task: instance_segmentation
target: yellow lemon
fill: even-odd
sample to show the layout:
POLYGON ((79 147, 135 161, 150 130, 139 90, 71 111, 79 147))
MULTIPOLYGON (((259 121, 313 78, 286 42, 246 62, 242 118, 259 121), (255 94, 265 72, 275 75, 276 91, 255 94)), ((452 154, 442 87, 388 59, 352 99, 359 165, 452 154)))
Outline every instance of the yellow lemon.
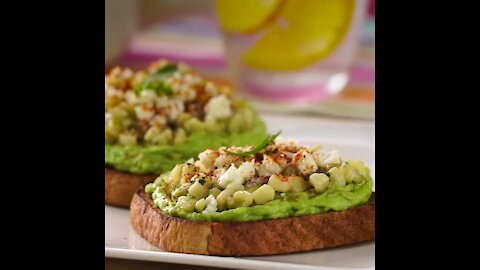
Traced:
POLYGON ((242 33, 246 33, 254 31, 261 27, 274 14, 280 3, 280 0, 217 0, 215 3, 215 7, 220 24, 223 30, 230 32, 242 33))
POLYGON ((243 56, 243 61, 248 65, 255 68, 280 71, 288 71, 306 67, 328 56, 342 41, 348 32, 350 24, 352 20, 355 4, 355 0, 286 0, 274 24, 265 35, 260 38, 243 56))

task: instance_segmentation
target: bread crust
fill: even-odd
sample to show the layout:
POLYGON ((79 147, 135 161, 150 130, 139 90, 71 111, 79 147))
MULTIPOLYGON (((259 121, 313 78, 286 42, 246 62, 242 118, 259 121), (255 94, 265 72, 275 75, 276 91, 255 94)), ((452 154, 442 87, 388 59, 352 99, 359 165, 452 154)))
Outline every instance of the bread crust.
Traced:
POLYGON ((368 203, 355 208, 339 212, 334 212, 272 220, 245 222, 216 222, 192 221, 162 214, 159 209, 154 206, 152 201, 143 190, 139 190, 133 197, 130 208, 131 220, 132 225, 136 232, 152 244, 164 250, 184 253, 227 256, 247 256, 270 255, 315 250, 375 240, 375 194, 373 193, 368 203))
POLYGON ((147 184, 154 181, 156 177, 155 175, 139 175, 121 172, 109 168, 105 168, 105 203, 111 205, 127 208, 129 207, 132 198, 134 194, 139 188, 143 187, 147 184))

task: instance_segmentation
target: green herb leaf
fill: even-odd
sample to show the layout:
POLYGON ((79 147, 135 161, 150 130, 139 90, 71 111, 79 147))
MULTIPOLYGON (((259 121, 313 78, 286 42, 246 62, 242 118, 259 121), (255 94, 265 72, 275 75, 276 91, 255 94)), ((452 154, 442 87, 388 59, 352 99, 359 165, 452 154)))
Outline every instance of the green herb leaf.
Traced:
POLYGON ((203 177, 202 179, 199 180, 199 183, 202 185, 204 185, 206 181, 203 177))
POLYGON ((145 79, 148 81, 164 81, 174 74, 178 70, 178 66, 175 64, 169 64, 158 70, 154 73, 150 75, 145 79))
POLYGON ((243 157, 255 154, 259 152, 265 148, 271 143, 273 143, 276 138, 278 137, 281 132, 282 131, 278 131, 277 133, 266 138, 252 150, 250 151, 242 152, 236 153, 238 152, 233 152, 226 150, 223 151, 225 152, 232 155, 243 157))
POLYGON ((158 95, 164 94, 166 95, 170 95, 174 93, 173 89, 163 81, 158 81, 146 82, 146 81, 136 86, 135 92, 138 94, 143 91, 147 90, 151 90, 155 91, 158 95))
POLYGON ((168 64, 155 72, 159 74, 171 73, 173 73, 172 74, 178 70, 178 68, 177 64, 175 64, 171 63, 173 64, 168 64))
POLYGON ((170 95, 174 93, 173 89, 168 85, 164 82, 178 70, 177 64, 169 64, 150 75, 141 83, 135 88, 135 91, 138 95, 141 91, 148 90, 154 90, 157 94, 162 95, 160 94, 170 95))

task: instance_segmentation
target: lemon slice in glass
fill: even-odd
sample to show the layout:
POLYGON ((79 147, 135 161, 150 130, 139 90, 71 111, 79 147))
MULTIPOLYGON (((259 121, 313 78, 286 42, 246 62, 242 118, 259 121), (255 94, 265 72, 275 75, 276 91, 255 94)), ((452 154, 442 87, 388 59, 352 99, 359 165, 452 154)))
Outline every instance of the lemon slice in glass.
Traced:
POLYGON ((223 30, 228 32, 245 33, 252 32, 258 29, 267 21, 271 18, 277 9, 280 3, 280 0, 217 0, 215 3, 215 7, 220 24, 223 30))
POLYGON ((251 67, 268 70, 283 71, 289 71, 304 68, 328 56, 342 41, 348 32, 355 6, 355 0, 286 0, 274 24, 263 37, 260 38, 243 56, 243 61, 251 67))

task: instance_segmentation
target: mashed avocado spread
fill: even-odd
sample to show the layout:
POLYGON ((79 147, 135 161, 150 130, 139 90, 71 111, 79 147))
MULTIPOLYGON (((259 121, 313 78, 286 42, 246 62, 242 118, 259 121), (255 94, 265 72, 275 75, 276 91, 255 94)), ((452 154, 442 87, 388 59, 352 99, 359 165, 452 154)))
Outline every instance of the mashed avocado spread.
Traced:
POLYGON ((247 101, 233 99, 232 88, 219 85, 203 78, 187 65, 161 60, 151 64, 146 70, 134 71, 117 67, 105 76, 105 165, 121 171, 137 174, 160 174, 172 169, 175 165, 195 156, 207 148, 217 148, 228 145, 246 145, 255 144, 266 135, 265 125, 247 101))
POLYGON ((292 143, 269 145, 261 152, 246 156, 236 156, 228 153, 253 150, 253 147, 233 147, 227 148, 223 147, 216 151, 208 150, 201 153, 198 161, 191 160, 176 166, 173 170, 158 177, 155 182, 147 185, 145 189, 157 207, 165 214, 196 221, 224 221, 241 222, 283 218, 346 210, 365 204, 371 198, 373 182, 369 170, 361 161, 343 162, 336 151, 327 152, 322 149, 298 147, 292 143))
POLYGON ((253 129, 241 133, 233 134, 228 134, 226 131, 219 134, 213 134, 202 131, 197 131, 190 134, 184 143, 177 145, 132 145, 110 144, 105 144, 105 164, 111 166, 120 171, 124 171, 139 174, 160 174, 170 170, 177 164, 196 156, 205 149, 212 148, 216 149, 222 146, 231 145, 248 145, 258 143, 258 141, 266 135, 266 127, 262 120, 257 118, 253 129))

